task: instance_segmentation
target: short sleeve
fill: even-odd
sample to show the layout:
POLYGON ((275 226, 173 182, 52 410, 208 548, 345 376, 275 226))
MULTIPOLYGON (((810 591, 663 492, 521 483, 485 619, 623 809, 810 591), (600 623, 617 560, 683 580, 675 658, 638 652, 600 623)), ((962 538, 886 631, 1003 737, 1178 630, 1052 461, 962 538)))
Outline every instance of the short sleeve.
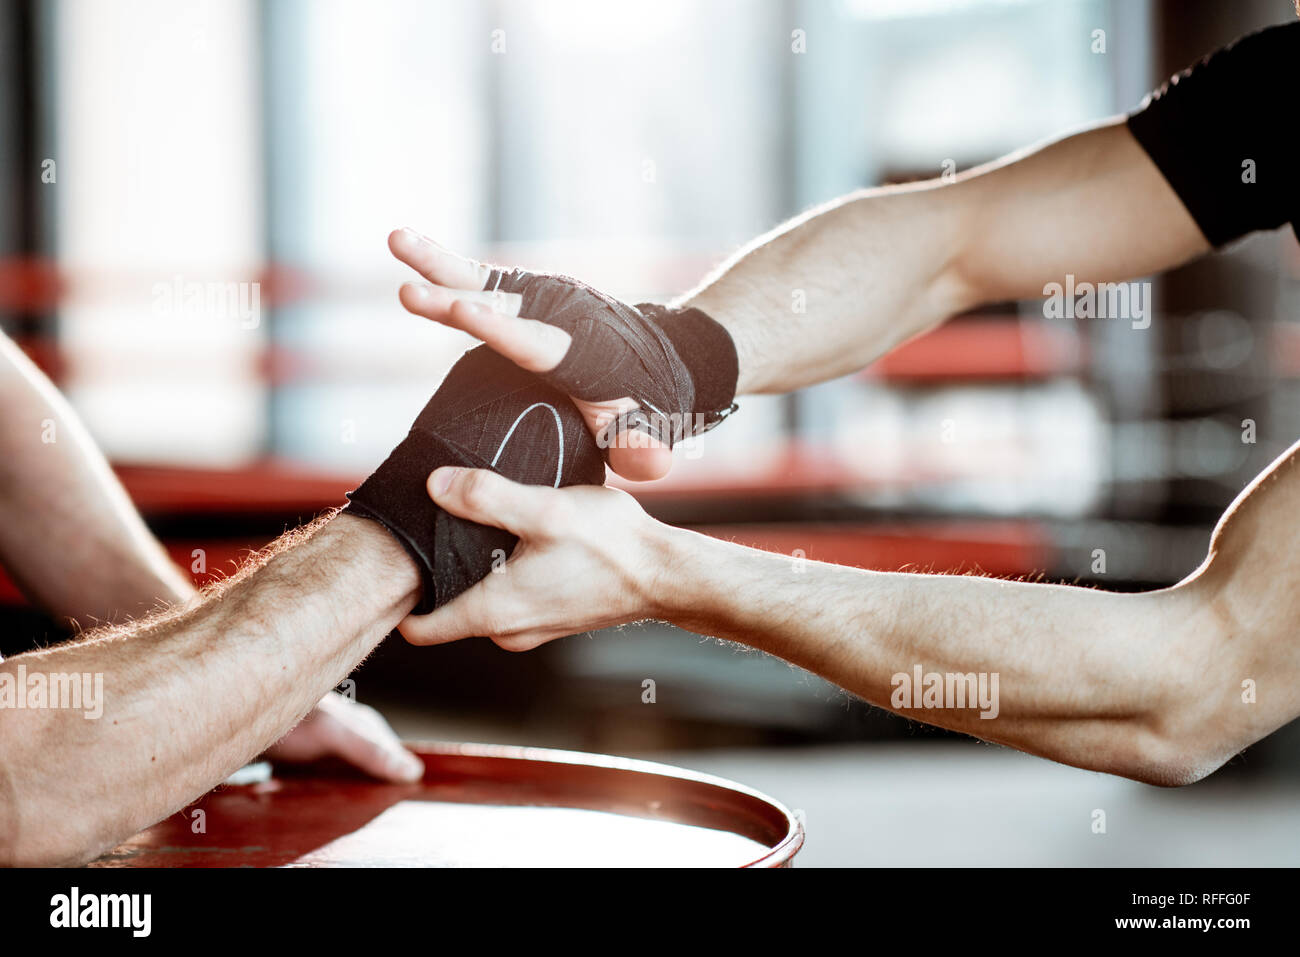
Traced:
POLYGON ((1300 21, 1252 33, 1213 53, 1177 75, 1147 97, 1127 118, 1128 128, 1165 177, 1213 247, 1221 246, 1253 231, 1275 228, 1298 219, 1297 115, 1300 111, 1297 66, 1300 62, 1300 21))

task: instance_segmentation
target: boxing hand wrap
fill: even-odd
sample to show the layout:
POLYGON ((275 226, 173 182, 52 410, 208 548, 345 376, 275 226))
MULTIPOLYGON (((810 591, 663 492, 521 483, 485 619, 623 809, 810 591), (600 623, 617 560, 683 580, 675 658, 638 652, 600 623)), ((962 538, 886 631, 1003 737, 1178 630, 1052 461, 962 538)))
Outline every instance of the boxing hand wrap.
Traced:
POLYGON ((605 470, 602 454, 570 399, 483 346, 460 358, 415 422, 407 436, 369 478, 348 495, 347 513, 378 521, 401 543, 420 571, 423 593, 413 613, 422 615, 447 602, 484 578, 498 558, 509 555, 518 540, 511 533, 454 516, 434 503, 425 487, 429 474, 441 465, 490 469, 518 482, 543 485, 604 484, 605 470))
POLYGON ((712 428, 733 411, 739 364, 734 343, 726 329, 699 309, 676 309, 654 304, 629 305, 569 277, 524 271, 492 269, 485 290, 521 294, 520 316, 558 326, 570 334, 573 342, 557 367, 540 378, 575 398, 596 402, 632 397, 641 408, 618 417, 598 440, 601 447, 608 447, 614 435, 626 429, 638 429, 669 445, 712 428))

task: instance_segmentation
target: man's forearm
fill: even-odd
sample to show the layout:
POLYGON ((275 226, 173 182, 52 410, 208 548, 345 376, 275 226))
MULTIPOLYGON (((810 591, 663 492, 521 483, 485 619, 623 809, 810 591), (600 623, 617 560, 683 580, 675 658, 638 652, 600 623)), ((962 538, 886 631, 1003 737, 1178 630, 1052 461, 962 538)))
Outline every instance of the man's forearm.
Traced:
POLYGON ((1183 742, 1170 733, 1171 716, 1205 700, 1194 693, 1179 701, 1193 677, 1184 669, 1197 667, 1196 680, 1231 691, 1237 681, 1231 654, 1203 662, 1202 650, 1219 632, 1184 588, 1132 596, 1074 587, 961 576, 882 573, 792 559, 659 526, 657 554, 669 573, 658 592, 670 601, 658 614, 688 630, 738 641, 795 663, 874 703, 907 716, 1071 764, 1159 783, 1182 783, 1189 774, 1183 742), (921 687, 910 689, 919 665, 922 674, 997 676, 996 701, 978 707, 972 698, 965 707, 921 707, 921 687), (898 689, 914 691, 916 698, 895 699, 898 689))
POLYGON ((79 711, 44 708, 0 711, 0 857, 9 863, 50 863, 86 859, 184 806, 275 742, 361 661, 414 605, 419 584, 414 566, 390 535, 374 523, 344 515, 282 539, 267 562, 186 606, 140 622, 94 632, 80 641, 6 660, 0 671, 16 677, 20 664, 28 673, 103 674, 103 715, 90 721, 79 711))
POLYGON ((681 303, 704 311, 728 329, 736 345, 739 362, 738 394, 787 392, 860 369, 897 344, 947 319, 969 303, 951 267, 958 249, 960 210, 938 182, 862 191, 809 211, 753 242, 681 303))
POLYGON ((75 618, 85 626, 109 619, 117 612, 140 616, 161 603, 182 602, 194 593, 188 577, 172 563, 149 532, 105 460, 66 401, 12 342, 0 335, 0 502, 0 560, 34 600, 58 617, 75 618))
POLYGON ((1063 282, 1067 272, 1089 282, 1127 280, 1180 263, 1210 248, 1186 209, 1121 121, 1115 120, 945 180, 859 192, 804 214, 749 245, 682 301, 709 314, 731 332, 740 360, 739 393, 787 392, 861 369, 898 344, 937 325, 957 313, 983 303, 1040 296, 1046 282, 1063 282))

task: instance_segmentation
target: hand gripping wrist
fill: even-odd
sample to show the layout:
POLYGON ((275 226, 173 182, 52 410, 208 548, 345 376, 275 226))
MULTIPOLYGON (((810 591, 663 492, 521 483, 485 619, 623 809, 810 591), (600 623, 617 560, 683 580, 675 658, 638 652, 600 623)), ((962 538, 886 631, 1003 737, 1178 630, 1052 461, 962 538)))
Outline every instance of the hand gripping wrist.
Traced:
POLYGON ((423 594, 413 613, 424 614, 447 602, 483 578, 497 560, 510 554, 518 540, 511 533, 458 518, 435 505, 426 489, 427 478, 434 469, 448 465, 490 469, 518 482, 550 485, 603 484, 605 473, 602 454, 570 399, 485 347, 473 349, 457 362, 403 440, 373 474, 349 495, 348 513, 380 522, 403 546, 420 571, 423 594))

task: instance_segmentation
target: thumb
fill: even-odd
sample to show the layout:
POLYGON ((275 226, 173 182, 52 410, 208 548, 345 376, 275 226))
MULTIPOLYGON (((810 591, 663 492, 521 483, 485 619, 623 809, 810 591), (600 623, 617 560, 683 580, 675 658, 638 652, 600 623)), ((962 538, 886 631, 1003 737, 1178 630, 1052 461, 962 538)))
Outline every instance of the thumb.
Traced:
POLYGON ((427 483, 427 490, 436 504, 461 518, 503 529, 521 537, 529 533, 535 526, 536 518, 545 511, 545 495, 556 494, 554 489, 517 483, 489 470, 454 467, 442 467, 432 472, 427 483))

